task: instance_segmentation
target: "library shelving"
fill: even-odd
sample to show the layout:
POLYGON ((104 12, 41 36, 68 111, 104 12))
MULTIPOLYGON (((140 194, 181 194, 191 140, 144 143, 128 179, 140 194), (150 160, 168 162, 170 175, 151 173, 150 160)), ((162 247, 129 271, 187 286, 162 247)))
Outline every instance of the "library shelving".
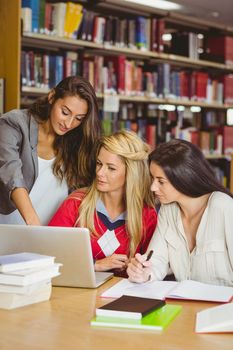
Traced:
MULTIPOLYGON (((233 59, 232 54, 225 60, 216 56, 215 62, 211 58, 215 53, 211 46, 211 38, 226 38, 230 41, 233 37, 233 28, 231 28, 165 11, 161 11, 138 5, 126 4, 122 0, 90 1, 73 1, 83 8, 82 22, 85 16, 95 22, 95 26, 105 27, 105 34, 94 35, 90 40, 84 39, 78 34, 76 38, 60 36, 55 33, 42 33, 23 30, 21 18, 21 0, 0 0, 0 28, 1 32, 0 48, 1 52, 0 61, 0 77, 5 78, 5 111, 27 105, 33 98, 47 93, 57 79, 63 78, 65 69, 62 65, 67 58, 72 61, 78 61, 74 71, 85 76, 94 84, 101 106, 103 100, 112 94, 118 97, 121 108, 137 109, 138 103, 146 118, 151 105, 157 105, 155 118, 148 118, 150 125, 157 124, 160 128, 161 121, 154 121, 159 117, 169 130, 167 134, 174 136, 174 118, 166 120, 168 113, 159 111, 159 106, 164 105, 174 106, 176 110, 182 106, 183 108, 200 107, 204 116, 210 111, 217 114, 221 113, 226 115, 228 109, 233 108, 233 59), (133 42, 128 33, 128 43, 114 43, 107 36, 112 30, 112 26, 126 28, 141 28, 143 33, 140 44, 133 42), (58 78, 52 73, 54 79, 51 83, 47 80, 41 83, 41 76, 45 71, 40 66, 45 60, 49 65, 50 54, 54 59, 52 65, 56 66, 56 59, 60 65, 58 78), (40 69, 35 73, 37 81, 27 81, 24 77, 24 58, 28 64, 33 60, 33 70, 40 69), (129 85, 129 78, 124 80, 123 87, 119 84, 120 74, 116 57, 121 57, 121 69, 127 66, 124 75, 130 74, 132 81, 129 85), (188 78, 189 85, 199 86, 200 96, 196 96, 196 90, 189 96, 182 89, 188 78), (209 84, 209 96, 203 96, 203 84, 209 84), (173 39, 169 42, 163 41, 163 34, 171 33, 173 39), (208 52, 201 52, 205 44, 203 37, 207 39, 208 52), (184 53, 179 45, 180 39, 188 51, 184 53), (153 26, 157 26, 157 31, 161 34, 151 34, 153 26), (105 73, 105 81, 97 75, 100 71, 105 73), (110 81, 112 77, 112 86, 106 86, 106 80, 110 81), (112 68, 117 76, 111 77, 112 68), (192 45, 186 44, 187 39, 192 45), (72 53, 77 54, 72 59, 72 53), (200 53, 196 50, 200 46, 200 53), (172 85, 167 88, 172 80, 172 85), (180 85, 176 85, 178 80, 180 85), (161 80, 163 85, 161 89, 161 80)), ((217 153, 211 149, 206 158, 228 162, 228 186, 233 192, 233 163, 231 159, 231 152, 224 154, 217 153)), ((35 0, 35 2, 47 3, 54 7, 60 1, 35 0)), ((107 118, 109 114, 103 111, 103 119, 107 118)), ((181 114, 176 112, 176 124, 181 114)), ((221 124, 216 130, 225 130, 221 124)), ((135 130, 141 126, 142 117, 135 130)), ((210 126, 211 135, 216 133, 210 126)), ((63 1, 63 10, 67 3, 63 1)), ((48 79, 51 72, 47 72, 48 79)), ((207 132, 205 127, 202 132, 207 132)), ((122 36, 126 32, 124 28, 122 36)), ((199 123, 198 127, 203 128, 199 123)), ((26 69, 30 71, 27 65, 26 69)))

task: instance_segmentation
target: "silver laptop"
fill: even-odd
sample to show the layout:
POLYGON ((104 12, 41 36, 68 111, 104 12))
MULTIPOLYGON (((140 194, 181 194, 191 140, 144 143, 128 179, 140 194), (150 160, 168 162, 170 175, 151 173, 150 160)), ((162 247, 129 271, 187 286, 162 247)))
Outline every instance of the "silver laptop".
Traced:
POLYGON ((91 246, 89 230, 85 228, 52 227, 44 226, 5 225, 4 225, 0 223, 0 255, 21 252, 34 252, 57 257, 56 258, 56 262, 64 264, 60 269, 61 275, 53 279, 53 285, 60 286, 95 288, 102 284, 113 276, 113 273, 103 272, 95 272, 94 269, 93 258, 91 246))

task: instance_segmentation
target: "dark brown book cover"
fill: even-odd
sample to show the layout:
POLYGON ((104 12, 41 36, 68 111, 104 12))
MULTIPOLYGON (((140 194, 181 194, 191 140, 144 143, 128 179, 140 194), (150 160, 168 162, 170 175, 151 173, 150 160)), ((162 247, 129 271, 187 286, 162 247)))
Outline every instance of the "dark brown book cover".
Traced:
POLYGON ((132 318, 140 318, 153 311, 165 305, 165 301, 163 300, 154 299, 123 295, 119 298, 97 309, 96 310, 96 314, 99 316, 119 317, 132 318))

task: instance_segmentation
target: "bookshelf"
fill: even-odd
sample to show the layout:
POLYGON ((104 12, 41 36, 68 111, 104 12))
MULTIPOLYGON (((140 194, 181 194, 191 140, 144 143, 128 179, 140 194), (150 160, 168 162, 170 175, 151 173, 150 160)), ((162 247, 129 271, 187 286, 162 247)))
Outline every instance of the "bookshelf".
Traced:
POLYGON ((20 12, 21 2, 18 0, 13 0, 9 1, 5 0, 0 0, 0 53, 1 51, 0 60, 0 77, 5 79, 5 110, 7 111, 19 107, 20 103, 20 52, 21 48, 20 27, 20 12))
MULTIPOLYGON (((200 57, 192 58, 170 52, 145 50, 114 45, 104 42, 97 42, 85 40, 60 37, 55 35, 47 35, 22 31, 20 20, 21 10, 21 0, 0 0, 0 26, 2 39, 0 43, 1 54, 0 61, 0 76, 5 79, 5 111, 25 105, 34 98, 48 92, 50 88, 43 86, 21 86, 21 76, 20 59, 22 51, 31 51, 61 55, 66 51, 77 52, 80 61, 101 55, 104 63, 108 56, 124 56, 125 60, 133 61, 137 65, 138 61, 143 70, 156 70, 158 65, 169 65, 170 72, 184 70, 209 72, 215 76, 228 75, 233 75, 233 65, 222 62, 214 62, 200 57)), ((78 1, 89 11, 93 11, 100 16, 107 17, 111 15, 122 19, 127 17, 134 18, 140 15, 149 18, 155 17, 164 21, 177 30, 188 30, 196 33, 200 30, 206 33, 218 33, 233 36, 233 28, 221 26, 168 12, 149 9, 140 5, 126 5, 121 1, 106 0, 108 1, 96 1, 94 5, 92 1, 78 1)), ((228 108, 233 108, 233 101, 228 102, 193 100, 168 96, 157 96, 146 93, 121 94, 118 90, 117 95, 121 104, 141 104, 145 106, 149 104, 179 106, 188 107, 199 107, 206 111, 210 110, 226 112, 228 108)), ((218 155, 210 154, 209 158, 226 159, 230 164, 230 180, 229 187, 233 192, 233 163, 230 155, 218 155)), ((97 91, 97 95, 101 104, 109 91, 97 91)))

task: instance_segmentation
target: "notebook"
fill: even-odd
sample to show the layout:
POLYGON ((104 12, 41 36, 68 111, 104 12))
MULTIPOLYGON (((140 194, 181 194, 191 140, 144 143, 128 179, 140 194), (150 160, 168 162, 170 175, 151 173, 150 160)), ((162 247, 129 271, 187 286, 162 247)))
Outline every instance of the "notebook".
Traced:
POLYGON ((128 280, 121 280, 112 287, 105 291, 101 296, 103 297, 118 298, 123 295, 127 295, 150 298, 159 299, 171 298, 172 299, 200 300, 206 301, 221 302, 230 302, 233 296, 233 287, 222 286, 207 284, 191 280, 185 280, 181 282, 167 281, 151 281, 141 284, 133 283, 128 280))
POLYGON ((0 255, 17 253, 26 251, 29 252, 48 255, 56 257, 55 262, 64 264, 60 269, 61 275, 53 279, 53 285, 60 286, 76 287, 93 288, 97 287, 112 277, 113 273, 103 272, 95 272, 94 267, 89 230, 85 228, 52 227, 44 226, 7 225, 6 225, 0 224, 0 255))
POLYGON ((123 295, 119 298, 107 304, 96 309, 96 316, 107 316, 112 317, 129 318, 140 319, 147 314, 165 305, 165 302, 162 300, 147 298, 123 295))

